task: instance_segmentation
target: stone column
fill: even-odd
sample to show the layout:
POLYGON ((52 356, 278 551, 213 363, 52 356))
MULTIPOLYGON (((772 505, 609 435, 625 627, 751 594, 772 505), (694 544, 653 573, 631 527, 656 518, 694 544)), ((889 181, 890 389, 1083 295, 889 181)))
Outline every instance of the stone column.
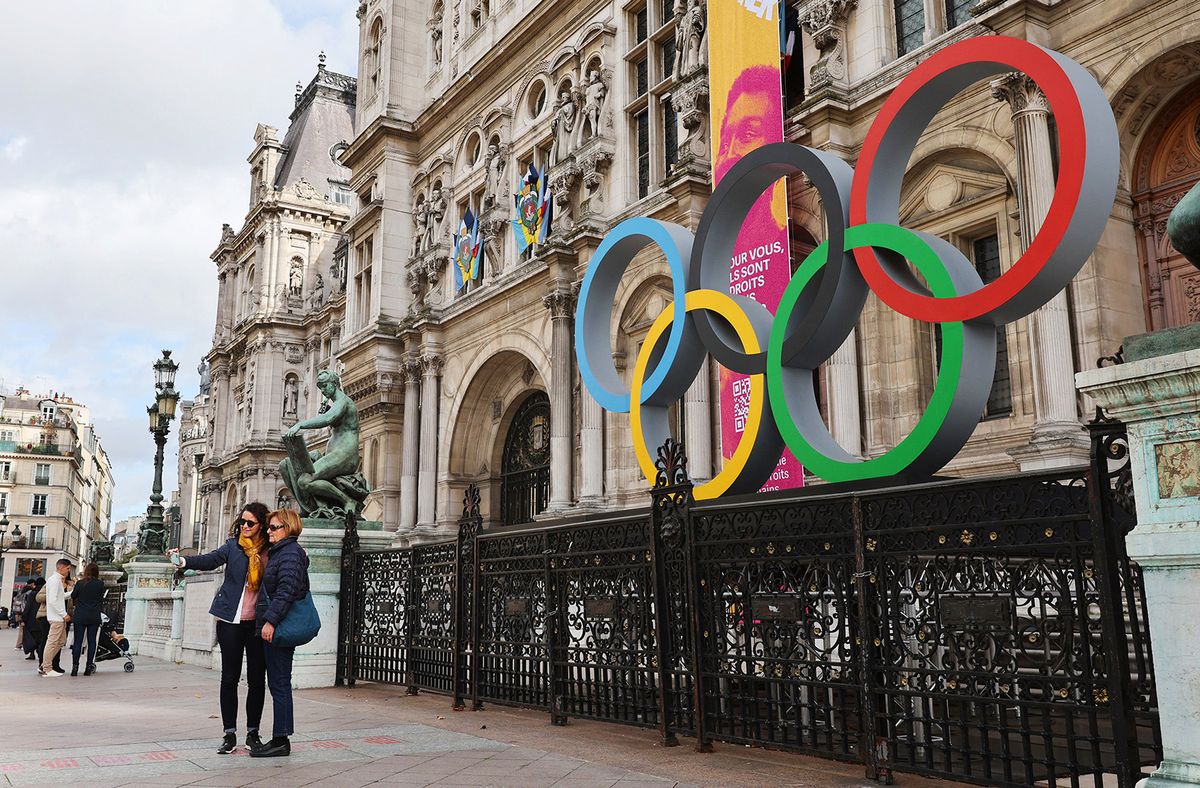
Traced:
MULTIPOLYGON (((1013 454, 1026 471, 1069 466, 1087 461, 1088 442, 1079 425, 1074 377, 1074 361, 1067 296, 1064 290, 1031 316, 1030 346, 1032 358, 1036 422, 1030 446, 1013 454)), ((1047 215, 1055 189, 1048 101, 1036 84, 1023 74, 1012 73, 992 83, 993 96, 1008 102, 1011 108, 1017 158, 1020 242, 1022 253, 1027 249, 1047 215)))
POLYGON ((214 388, 214 403, 215 407, 214 424, 215 435, 213 439, 214 453, 217 456, 209 459, 213 460, 224 455, 228 449, 230 436, 229 425, 236 414, 231 414, 230 370, 227 362, 222 361, 213 365, 212 376, 214 388))
POLYGON ((603 441, 603 432, 604 422, 602 409, 584 386, 580 393, 581 416, 581 473, 579 507, 584 508, 601 508, 603 504, 604 452, 603 441))
POLYGON ((543 303, 552 314, 552 341, 550 395, 550 444, 551 454, 549 511, 562 511, 571 505, 571 469, 573 457, 572 442, 573 429, 572 408, 573 358, 572 327, 576 295, 569 289, 557 288, 543 298, 543 303))
POLYGON ((438 429, 438 404, 439 378, 443 362, 441 356, 435 353, 426 353, 420 359, 423 377, 422 382, 421 401, 418 486, 417 524, 421 527, 434 529, 436 516, 438 429))
POLYGON ((415 527, 417 519, 417 485, 419 438, 420 434, 418 401, 421 366, 420 362, 414 359, 404 363, 402 370, 405 377, 405 387, 403 421, 403 446, 400 488, 401 495, 399 527, 397 535, 409 534, 415 527))
POLYGON ((1076 378, 1080 388, 1111 416, 1126 423, 1137 525, 1126 537, 1127 553, 1141 565, 1151 637, 1164 759, 1152 776, 1138 784, 1150 788, 1200 785, 1200 651, 1196 647, 1200 637, 1200 455, 1200 332, 1194 332, 1190 343, 1174 332, 1160 332, 1125 339, 1125 363, 1080 373, 1076 378), (1169 352, 1159 355, 1150 344, 1156 342, 1169 352), (1160 340, 1167 333, 1173 334, 1167 343, 1160 340))
POLYGON ((826 364, 827 400, 831 435, 840 446, 855 457, 862 457, 862 436, 858 361, 855 328, 826 364))
MULTIPOLYGON (((684 413, 685 428, 684 445, 691 477, 697 485, 712 478, 712 413, 710 405, 710 395, 711 387, 709 358, 705 357, 697 375, 685 395, 684 413)), ((658 447, 647 447, 653 452, 658 447)))

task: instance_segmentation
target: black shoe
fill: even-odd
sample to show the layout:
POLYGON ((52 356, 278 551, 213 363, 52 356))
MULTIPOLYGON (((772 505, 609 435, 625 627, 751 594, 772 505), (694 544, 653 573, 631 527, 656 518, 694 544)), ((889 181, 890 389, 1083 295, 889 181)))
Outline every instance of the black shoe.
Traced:
POLYGON ((70 674, 73 678, 78 676, 78 663, 74 663, 72 668, 70 674))
POLYGON ((216 752, 219 754, 230 754, 236 747, 236 734, 231 732, 224 735, 223 742, 216 752))
POLYGON ((96 667, 94 663, 87 663, 84 673, 85 676, 90 676, 96 672, 96 667))
POLYGON ((57 666, 53 666, 53 672, 61 676, 65 674, 66 672, 59 667, 57 666))
POLYGON ((31 654, 26 657, 26 661, 31 661, 36 659, 36 654, 31 654))
POLYGON ((290 756, 290 741, 285 737, 276 737, 263 746, 250 752, 250 756, 257 758, 290 756))
POLYGON ((247 734, 245 742, 246 747, 252 752, 256 749, 262 748, 264 744, 258 732, 256 731, 252 731, 247 734))

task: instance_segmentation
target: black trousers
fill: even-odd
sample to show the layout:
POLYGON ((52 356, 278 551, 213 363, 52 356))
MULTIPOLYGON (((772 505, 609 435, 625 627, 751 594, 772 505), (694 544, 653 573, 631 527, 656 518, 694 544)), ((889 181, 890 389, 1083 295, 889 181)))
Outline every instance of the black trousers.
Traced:
POLYGON ((216 625, 216 636, 221 649, 222 666, 220 690, 220 703, 224 732, 237 732, 238 688, 241 676, 243 661, 245 662, 248 690, 246 704, 247 730, 256 730, 259 726, 264 705, 266 688, 265 675, 266 670, 263 642, 256 632, 256 623, 252 620, 234 624, 218 621, 216 625))
POLYGON ((294 720, 292 690, 292 673, 295 647, 277 647, 269 643, 264 643, 268 680, 273 702, 273 738, 290 737, 294 732, 294 720))
POLYGON ((72 652, 73 667, 79 665, 85 635, 87 643, 87 664, 94 664, 97 650, 97 637, 100 626, 100 621, 86 623, 72 622, 74 633, 72 652))
MULTIPOLYGON (((34 627, 33 634, 36 646, 37 664, 40 666, 42 662, 49 633, 49 623, 47 618, 37 618, 34 627)), ((59 660, 59 656, 56 656, 53 662, 53 667, 60 670, 59 660)))

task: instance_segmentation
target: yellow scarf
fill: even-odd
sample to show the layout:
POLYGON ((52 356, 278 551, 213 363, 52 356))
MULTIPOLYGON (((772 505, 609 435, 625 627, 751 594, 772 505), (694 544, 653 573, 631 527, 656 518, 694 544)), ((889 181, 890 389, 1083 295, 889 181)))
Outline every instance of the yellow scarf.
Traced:
POLYGON ((247 579, 247 587, 254 592, 259 588, 263 573, 263 565, 260 555, 263 545, 244 535, 239 537, 238 544, 246 554, 249 560, 247 579))

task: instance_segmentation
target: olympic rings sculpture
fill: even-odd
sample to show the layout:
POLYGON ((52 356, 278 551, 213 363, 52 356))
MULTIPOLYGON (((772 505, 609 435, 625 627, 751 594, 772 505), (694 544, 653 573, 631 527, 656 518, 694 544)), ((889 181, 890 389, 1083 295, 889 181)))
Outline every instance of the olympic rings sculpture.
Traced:
POLYGON ((742 157, 719 182, 693 236, 682 225, 636 217, 619 223, 600 243, 582 283, 576 311, 575 342, 580 378, 603 409, 630 413, 635 455, 648 479, 655 477, 651 450, 669 437, 668 406, 684 397, 707 353, 726 368, 749 376, 751 396, 745 431, 733 456, 713 479, 695 489, 696 499, 757 491, 772 474, 785 444, 808 469, 830 482, 935 473, 968 441, 986 404, 995 370, 996 332, 1051 300, 1079 271, 1099 240, 1115 199, 1119 147, 1115 121, 1103 90, 1087 70, 1070 58, 1021 39, 988 35, 948 46, 918 65, 892 92, 869 129, 855 170, 834 155, 787 142, 766 145, 742 157), (1013 266, 986 287, 966 256, 941 238, 899 227, 899 203, 904 172, 921 134, 944 104, 976 81, 1013 71, 1025 73, 1042 89, 1055 116, 1062 145, 1055 194, 1039 231, 1013 266), (833 354, 853 330, 870 291, 903 316, 942 325, 943 348, 932 399, 913 431, 885 455, 862 461, 840 448, 822 422, 811 382, 812 371, 833 354), (728 295, 729 265, 741 225, 758 197, 779 178, 803 172, 817 189, 826 214, 827 239, 807 257, 792 276, 775 315, 749 297, 728 295), (630 391, 624 389, 613 361, 609 332, 619 282, 636 254, 651 244, 661 249, 672 277, 673 301, 652 325, 635 363, 630 391))

